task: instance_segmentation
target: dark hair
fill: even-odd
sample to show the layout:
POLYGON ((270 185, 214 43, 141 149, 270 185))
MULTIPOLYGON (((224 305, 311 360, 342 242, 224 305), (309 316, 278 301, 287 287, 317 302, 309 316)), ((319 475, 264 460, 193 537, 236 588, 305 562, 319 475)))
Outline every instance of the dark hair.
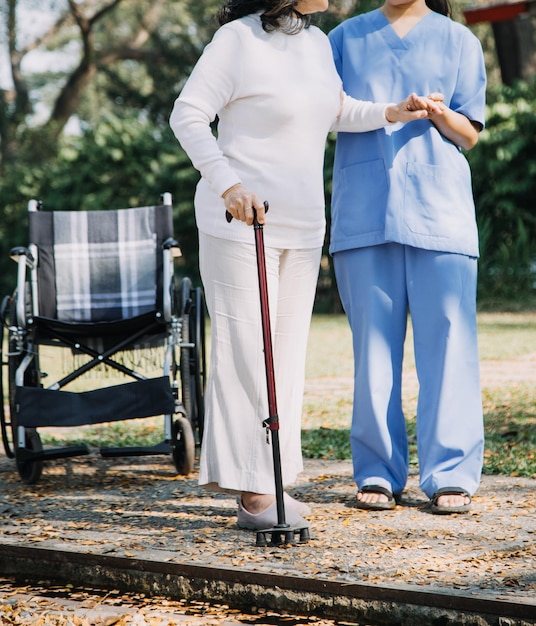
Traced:
POLYGON ((449 17, 451 17, 451 6, 449 0, 425 0, 428 7, 433 11, 449 17))
POLYGON ((297 11, 295 7, 298 0, 227 0, 222 8, 218 12, 217 17, 220 25, 222 25, 248 15, 259 12, 261 13, 261 21, 263 29, 267 32, 271 32, 277 30, 283 30, 288 33, 297 33, 310 25, 310 15, 304 15, 297 11), (291 21, 292 25, 289 27, 288 18, 298 18, 291 21))

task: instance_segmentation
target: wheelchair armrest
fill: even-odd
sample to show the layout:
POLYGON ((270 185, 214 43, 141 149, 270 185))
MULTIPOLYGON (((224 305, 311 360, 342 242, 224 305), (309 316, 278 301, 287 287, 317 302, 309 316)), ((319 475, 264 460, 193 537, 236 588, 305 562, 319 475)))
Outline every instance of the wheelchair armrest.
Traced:
POLYGON ((171 320, 173 303, 172 293, 173 289, 174 263, 174 259, 182 256, 182 252, 178 243, 176 240, 170 237, 164 241, 162 245, 163 253, 163 312, 165 321, 168 322, 171 320))
POLYGON ((10 253, 10 258, 19 264, 21 257, 25 257, 25 262, 29 267, 33 267, 35 260, 33 255, 29 249, 22 246, 11 248, 10 253))
POLYGON ((10 249, 10 257, 17 262, 17 283, 15 309, 16 315, 16 325, 25 328, 28 322, 28 307, 31 303, 32 296, 36 295, 32 289, 31 293, 27 288, 28 282, 28 274, 33 275, 36 269, 37 261, 37 248, 35 252, 28 248, 21 246, 10 249), (29 297, 31 302, 26 302, 29 297))

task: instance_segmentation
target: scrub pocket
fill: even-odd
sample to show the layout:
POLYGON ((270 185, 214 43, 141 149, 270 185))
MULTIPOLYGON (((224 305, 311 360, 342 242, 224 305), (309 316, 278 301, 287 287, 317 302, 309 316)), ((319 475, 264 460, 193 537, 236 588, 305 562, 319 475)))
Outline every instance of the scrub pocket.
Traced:
POLYGON ((334 189, 332 211, 332 222, 334 231, 345 238, 350 238, 363 234, 384 230, 385 223, 384 208, 387 202, 388 182, 382 159, 377 159, 348 166, 341 170, 334 176, 333 185, 334 189))
POLYGON ((474 205, 471 188, 470 175, 467 163, 461 164, 467 167, 466 171, 457 170, 456 163, 449 168, 409 162, 406 168, 406 179, 404 197, 404 218, 407 226, 414 234, 451 238, 460 235, 466 229, 473 227, 474 219, 474 205))

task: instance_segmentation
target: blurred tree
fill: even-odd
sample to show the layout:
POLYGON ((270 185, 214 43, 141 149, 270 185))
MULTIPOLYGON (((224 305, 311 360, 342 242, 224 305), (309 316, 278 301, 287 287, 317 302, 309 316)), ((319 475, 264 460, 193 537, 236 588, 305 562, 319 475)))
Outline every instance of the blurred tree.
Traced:
POLYGON ((215 0, 181 0, 174 2, 162 0, 9 0, 0 0, 0 14, 5 17, 5 32, 2 37, 7 43, 11 86, 0 89, 0 171, 4 171, 30 143, 33 155, 48 158, 56 153, 58 138, 74 115, 82 125, 95 123, 103 110, 132 108, 161 120, 169 113, 171 96, 180 90, 181 85, 216 26, 213 16, 219 3, 215 0), (34 34, 24 30, 32 13, 42 18, 47 14, 56 18, 34 34), (31 57, 37 54, 43 59, 50 59, 47 70, 32 71, 31 57))

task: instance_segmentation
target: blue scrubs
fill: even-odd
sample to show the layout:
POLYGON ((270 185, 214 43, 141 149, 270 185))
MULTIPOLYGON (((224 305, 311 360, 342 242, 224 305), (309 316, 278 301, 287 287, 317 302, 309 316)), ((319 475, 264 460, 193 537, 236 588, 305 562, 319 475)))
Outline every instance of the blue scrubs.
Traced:
MULTIPOLYGON (((483 451, 483 431, 476 328, 476 269, 478 240, 469 166, 461 151, 438 132, 428 119, 367 132, 338 134, 333 179, 331 246, 339 290, 352 329, 355 361, 355 391, 352 430, 352 447, 355 481, 360 486, 377 484, 401 493, 408 476, 407 440, 401 402, 401 373, 408 309, 413 319, 416 367, 420 385, 417 414, 420 485, 429 497, 440 487, 461 487, 474 494, 479 483, 483 451)), ((330 33, 335 62, 347 93, 359 99, 399 102, 412 92, 422 95, 441 91, 446 105, 483 126, 486 80, 481 44, 467 28, 435 12, 427 15, 403 38, 399 37, 379 9, 344 22, 330 33)))

